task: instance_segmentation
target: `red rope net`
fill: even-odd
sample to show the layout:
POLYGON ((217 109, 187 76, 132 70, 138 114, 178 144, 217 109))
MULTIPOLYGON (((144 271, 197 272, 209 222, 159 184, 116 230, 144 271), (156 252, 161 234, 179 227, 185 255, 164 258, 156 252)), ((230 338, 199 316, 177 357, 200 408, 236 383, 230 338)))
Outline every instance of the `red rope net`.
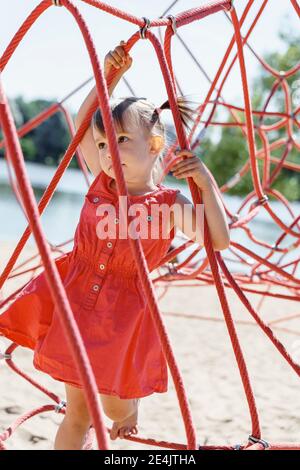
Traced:
MULTIPOLYGON (((175 147, 196 149, 201 143, 203 132, 191 142, 199 123, 204 123, 203 130, 218 123, 211 121, 218 107, 227 108, 233 119, 233 124, 239 127, 248 143, 249 159, 231 179, 218 190, 220 195, 233 187, 250 171, 254 188, 234 215, 224 203, 231 230, 242 228, 253 243, 269 250, 268 256, 262 257, 239 243, 232 241, 229 249, 233 260, 251 269, 249 275, 242 273, 231 274, 221 254, 213 250, 206 219, 204 225, 206 255, 197 263, 192 259, 200 252, 197 248, 180 263, 169 263, 178 255, 183 253, 193 243, 188 240, 170 251, 162 261, 155 279, 150 279, 140 240, 130 239, 139 274, 174 383, 185 428, 187 444, 129 436, 127 440, 172 449, 236 449, 236 446, 201 446, 197 443, 195 429, 182 378, 163 322, 154 291, 154 287, 163 287, 160 299, 172 284, 181 280, 195 282, 199 285, 215 285, 239 370, 250 414, 252 426, 248 442, 237 448, 246 450, 263 449, 300 449, 300 444, 268 443, 261 438, 260 423, 249 375, 224 288, 232 288, 255 321, 298 375, 300 368, 273 332, 279 323, 299 316, 293 315, 266 324, 246 297, 245 292, 261 294, 261 304, 266 297, 299 300, 299 280, 296 276, 299 260, 297 250, 300 242, 299 217, 294 214, 289 202, 280 192, 271 187, 282 168, 299 171, 300 166, 287 160, 292 148, 300 149, 300 145, 294 134, 294 128, 300 129, 299 108, 294 109, 287 79, 300 70, 300 63, 286 71, 276 71, 255 53, 258 60, 275 80, 262 110, 252 110, 244 54, 244 48, 267 3, 263 1, 255 18, 244 37, 241 36, 241 29, 255 1, 249 0, 239 20, 231 0, 217 0, 170 17, 162 17, 147 24, 144 20, 96 0, 82 0, 83 2, 136 25, 140 29, 129 38, 125 47, 129 52, 140 39, 147 39, 153 47, 160 66, 174 121, 177 139, 165 158, 165 174, 169 171, 175 157, 173 152, 175 147), (178 32, 180 27, 222 11, 232 21, 233 35, 204 101, 198 109, 197 118, 189 135, 184 133, 175 97, 180 87, 173 71, 171 49, 173 37, 183 41, 178 32), (255 219, 262 207, 282 231, 274 246, 256 238, 249 227, 249 222, 255 219), (233 66, 238 61, 242 83, 244 107, 237 107, 227 103, 222 97, 222 90, 233 66), (268 112, 268 106, 276 91, 281 88, 285 98, 285 113, 268 112), (290 224, 283 222, 270 205, 268 195, 278 199, 290 214, 290 224), (272 131, 285 128, 286 136, 272 142, 272 131), (291 293, 287 295, 269 291, 270 287, 284 286, 291 293), (164 37, 160 42, 151 29, 164 26, 164 37), (265 116, 279 118, 274 125, 263 124, 265 116), (278 147, 284 150, 279 160, 270 154, 278 147), (264 143, 261 149, 256 149, 255 131, 264 143), (281 246, 288 234, 293 240, 288 247, 281 246), (208 105, 213 105, 207 120, 202 119, 208 105), (260 178, 257 160, 263 160, 263 174, 260 178), (275 252, 282 254, 277 262, 270 261, 275 252), (236 45, 236 54, 230 62, 228 57, 236 45), (260 116, 259 124, 254 127, 253 116, 260 116), (291 252, 295 255, 291 261, 284 260, 291 252), (248 203, 252 203, 247 212, 241 213, 248 203), (266 291, 259 290, 254 286, 267 286, 266 291), (217 99, 210 99, 217 90, 217 99), (271 163, 276 167, 270 172, 271 163), (241 121, 241 112, 246 120, 241 121)), ((87 436, 84 449, 90 449, 94 430, 100 449, 108 449, 107 432, 103 423, 102 411, 96 399, 97 389, 85 348, 52 256, 63 251, 64 244, 53 246, 47 242, 40 223, 40 217, 50 201, 59 182, 75 153, 89 186, 89 177, 78 146, 97 107, 100 105, 116 171, 117 188, 120 195, 128 195, 120 163, 117 143, 110 110, 107 88, 115 76, 112 71, 106 83, 90 32, 79 10, 71 0, 43 0, 28 16, 7 47, 0 60, 0 70, 3 71, 20 43, 35 22, 52 6, 61 6, 69 12, 80 29, 93 69, 98 97, 89 110, 79 129, 75 132, 71 117, 62 102, 53 105, 17 130, 0 80, 0 121, 4 137, 0 147, 5 146, 8 166, 14 170, 18 184, 18 188, 11 176, 11 183, 29 223, 0 277, 0 289, 8 279, 30 272, 34 275, 38 267, 44 267, 53 299, 61 315, 64 331, 78 366, 94 425, 87 436), (63 113, 72 136, 72 140, 49 185, 37 206, 28 178, 19 139, 58 111, 63 113), (25 268, 35 257, 13 269, 31 233, 35 238, 41 260, 34 268, 25 268)), ((63 414, 65 404, 59 397, 33 380, 16 366, 12 359, 12 353, 19 346, 13 342, 2 356, 8 366, 54 401, 54 405, 46 405, 20 416, 0 437, 0 449, 6 449, 5 441, 23 422, 39 413, 54 410, 63 414)), ((192 179, 187 178, 194 204, 202 203, 201 192, 192 179)), ((23 288, 19 289, 1 302, 0 307, 6 305, 23 288)), ((296 14, 300 17, 300 9, 296 0, 290 0, 296 14)), ((252 322, 240 321, 243 325, 252 322)))

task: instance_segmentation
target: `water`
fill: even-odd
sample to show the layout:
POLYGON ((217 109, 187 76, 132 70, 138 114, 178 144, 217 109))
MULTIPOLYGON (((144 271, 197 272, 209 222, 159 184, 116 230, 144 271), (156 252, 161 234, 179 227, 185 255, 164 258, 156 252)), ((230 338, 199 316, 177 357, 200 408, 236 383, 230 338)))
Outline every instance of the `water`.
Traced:
MULTIPOLYGON (((62 178, 52 199, 41 218, 42 226, 48 241, 53 244, 59 244, 73 237, 79 219, 80 211, 84 201, 84 196, 87 191, 87 185, 80 170, 68 169, 62 178)), ((8 176, 5 162, 0 159, 0 243, 9 240, 17 243, 27 225, 25 217, 8 183, 8 176)), ((262 206, 256 218, 248 224, 255 237, 272 245, 281 234, 281 230, 272 220, 262 206)), ((27 163, 28 174, 34 189, 35 196, 38 202, 42 195, 44 186, 48 184, 55 170, 41 165, 27 163)), ((231 230, 231 239, 252 250, 259 255, 263 257, 267 256, 268 250, 253 243, 242 229, 231 230)), ((271 201, 271 207, 284 223, 291 224, 291 218, 284 207, 276 201, 271 201)), ((242 198, 224 195, 225 204, 234 214, 241 203, 242 198)), ((163 182, 168 187, 180 187, 183 194, 191 200, 189 188, 175 183, 163 182)), ((246 267, 242 267, 228 261, 227 266, 233 271, 248 272, 246 267)), ((299 257, 299 250, 290 252, 285 256, 284 263, 299 257)), ((296 217, 299 213, 300 202, 290 204, 296 217)), ((283 246, 287 246, 296 240, 288 235, 284 241, 283 246)), ((273 263, 280 258, 281 254, 276 254, 269 260, 273 263)), ((231 258, 232 256, 227 249, 221 253, 231 258)), ((35 244, 32 235, 27 244, 35 244)), ((176 244, 180 243, 178 238, 176 244)), ((186 251, 184 257, 188 256, 186 251)), ((245 259, 247 255, 242 254, 245 259)), ((205 255, 200 254, 200 258, 205 255)), ((299 268, 297 274, 300 273, 299 268)))

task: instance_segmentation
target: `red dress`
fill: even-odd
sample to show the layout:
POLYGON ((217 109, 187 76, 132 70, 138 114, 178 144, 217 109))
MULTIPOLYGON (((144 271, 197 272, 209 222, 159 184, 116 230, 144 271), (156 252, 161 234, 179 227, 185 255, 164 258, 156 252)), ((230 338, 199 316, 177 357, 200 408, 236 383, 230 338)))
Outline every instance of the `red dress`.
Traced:
MULTIPOLYGON (((82 335, 100 393, 119 396, 124 399, 147 396, 155 392, 166 392, 168 383, 167 365, 156 329, 149 310, 138 275, 129 240, 118 236, 104 239, 98 237, 95 228, 100 219, 95 210, 105 203, 112 204, 118 214, 119 199, 117 193, 111 186, 112 178, 102 171, 97 176, 88 190, 75 234, 73 250, 54 260, 65 288, 76 321, 82 335)), ((44 271, 26 284, 13 303, 0 316, 0 333, 20 345, 34 350, 33 367, 50 375, 55 379, 82 388, 81 381, 59 319, 59 314, 54 305, 44 271)), ((167 238, 161 238, 162 227, 160 222, 159 227, 159 238, 140 238, 150 273, 156 268, 168 250, 175 233, 173 228, 167 238)), ((153 203, 171 206, 175 201, 179 189, 170 189, 162 185, 158 185, 157 189, 145 195, 139 196, 130 196, 131 203, 141 203, 149 215, 153 203)), ((147 224, 153 223, 153 217, 147 215, 147 224)), ((119 219, 113 219, 116 226, 119 219)))

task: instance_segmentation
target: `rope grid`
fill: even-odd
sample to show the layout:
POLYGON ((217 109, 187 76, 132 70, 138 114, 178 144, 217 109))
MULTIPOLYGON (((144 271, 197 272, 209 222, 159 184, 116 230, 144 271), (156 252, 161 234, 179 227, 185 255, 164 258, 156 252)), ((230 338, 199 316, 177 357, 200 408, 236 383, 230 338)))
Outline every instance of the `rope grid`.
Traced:
MULTIPOLYGON (((175 160, 174 149, 178 147, 194 150, 200 146, 208 126, 225 125, 212 119, 218 107, 228 110, 233 121, 230 125, 239 128, 248 143, 249 159, 220 189, 215 184, 220 196, 235 186, 251 171, 253 190, 244 200, 237 212, 233 214, 223 201, 231 230, 242 228, 253 243, 270 251, 264 258, 239 243, 231 241, 229 251, 234 258, 228 258, 213 250, 206 217, 204 223, 205 254, 197 264, 193 259, 200 252, 198 247, 180 263, 170 262, 194 243, 184 238, 182 244, 168 253, 157 268, 158 276, 151 281, 140 241, 129 238, 143 288, 173 380, 186 434, 186 444, 130 436, 126 439, 139 443, 171 449, 216 449, 231 450, 300 449, 300 443, 270 443, 262 439, 258 413, 250 379, 235 324, 258 324, 296 373, 300 376, 300 366, 296 363, 276 336, 274 330, 300 333, 277 325, 283 322, 297 318, 299 314, 282 317, 268 323, 264 322, 258 312, 267 297, 298 301, 300 297, 300 282, 296 275, 300 258, 296 256, 300 243, 299 216, 295 215, 287 199, 272 186, 283 167, 298 173, 300 165, 289 161, 288 157, 293 149, 300 149, 300 144, 294 134, 294 128, 300 129, 300 107, 293 109, 288 78, 300 71, 300 63, 286 71, 277 71, 268 64, 253 50, 248 41, 267 4, 264 0, 247 32, 242 37, 241 29, 255 1, 248 1, 239 20, 232 0, 214 0, 202 6, 173 15, 165 16, 168 10, 158 19, 139 18, 97 0, 81 0, 82 2, 135 25, 139 28, 126 42, 125 48, 128 53, 139 40, 147 40, 153 46, 162 74, 176 130, 176 139, 165 158, 163 173, 167 174, 175 160), (158 304, 170 287, 215 285, 246 397, 251 421, 251 429, 247 444, 233 446, 203 446, 197 443, 195 428, 183 381, 158 304), (233 26, 233 35, 214 78, 209 77, 178 33, 181 27, 222 11, 233 26), (206 98, 197 111, 197 115, 191 132, 187 136, 182 125, 176 99, 180 87, 173 69, 171 48, 173 36, 180 41, 210 83, 206 98), (243 47, 248 47, 262 66, 275 80, 262 110, 252 110, 243 47), (255 237, 248 223, 255 219, 262 207, 282 231, 276 242, 272 245, 255 237), (241 108, 227 103, 222 94, 222 90, 236 61, 240 68, 244 104, 241 108), (224 287, 233 289, 254 321, 233 321, 224 287), (269 104, 279 89, 283 91, 285 102, 285 112, 268 112, 269 104), (290 215, 290 223, 284 223, 270 205, 269 196, 279 200, 290 215), (250 268, 250 275, 236 273, 233 277, 224 261, 236 262, 250 268), (261 295, 260 305, 255 309, 246 297, 245 292, 261 295), (272 131, 286 129, 286 136, 271 142, 272 131), (289 294, 269 291, 275 286, 288 288, 289 294), (153 28, 164 28, 164 36, 160 39, 152 32, 153 28), (294 239, 286 248, 281 246, 288 234, 294 239), (281 158, 274 157, 270 153, 279 148, 283 149, 281 158), (256 149, 255 135, 259 136, 263 147, 256 149), (264 118, 277 118, 274 124, 264 124, 264 118), (263 160, 262 177, 259 173, 258 160, 263 160), (291 262, 284 259, 292 252, 296 255, 291 262), (270 260, 276 252, 281 255, 277 262, 270 260), (209 105, 211 110, 207 119, 202 116, 209 105), (161 288, 161 295, 157 299, 154 288, 161 288), (229 57, 235 45, 236 53, 230 62, 229 57), (199 124, 203 125, 201 132, 195 136, 199 124), (266 291, 258 290, 261 285, 266 286, 266 291), (249 210, 242 213, 248 203, 249 210), (245 118, 245 123, 241 119, 241 112, 245 118), (271 164, 276 166, 271 173, 271 164), (254 125, 254 117, 259 118, 254 125)), ((119 156, 119 152, 110 109, 107 88, 114 78, 114 70, 106 80, 89 30, 79 10, 72 0, 43 0, 28 16, 10 42, 0 59, 1 74, 17 48, 30 29, 49 8, 54 6, 63 8, 73 17, 82 35, 92 67, 98 95, 77 131, 64 102, 88 82, 83 84, 58 103, 54 104, 16 130, 0 76, 0 121, 4 137, 0 147, 5 149, 11 185, 29 223, 0 276, 0 290, 8 279, 32 273, 32 279, 39 268, 44 267, 53 300, 61 315, 65 335, 68 340, 84 386, 84 391, 93 420, 93 425, 86 437, 84 449, 89 450, 95 433, 100 450, 109 448, 102 412, 97 400, 97 387, 81 336, 53 258, 53 253, 64 253, 63 248, 70 241, 54 246, 47 242, 39 219, 50 201, 62 176, 75 154, 88 187, 89 177, 79 145, 97 108, 101 108, 114 166, 118 193, 122 196, 128 196, 119 156), (64 115, 72 139, 50 183, 37 205, 27 174, 19 139, 59 111, 64 115), (40 253, 15 267, 16 263, 32 232, 40 253), (40 259, 34 267, 26 267, 40 255, 40 259), (13 169, 18 185, 13 178, 13 169)), ((12 343, 0 357, 14 371, 53 400, 54 404, 41 406, 24 414, 0 435, 0 450, 6 450, 5 442, 20 425, 37 414, 52 411, 64 414, 66 403, 55 394, 39 384, 18 368, 12 358, 18 344, 12 343)), ((194 204, 202 204, 201 192, 192 178, 187 178, 194 204)), ((167 312, 168 315, 211 321, 223 321, 216 318, 167 312)), ((23 286, 4 299, 0 299, 1 309, 22 290, 23 286)), ((289 0, 296 13, 300 17, 300 8, 296 0, 289 0)))

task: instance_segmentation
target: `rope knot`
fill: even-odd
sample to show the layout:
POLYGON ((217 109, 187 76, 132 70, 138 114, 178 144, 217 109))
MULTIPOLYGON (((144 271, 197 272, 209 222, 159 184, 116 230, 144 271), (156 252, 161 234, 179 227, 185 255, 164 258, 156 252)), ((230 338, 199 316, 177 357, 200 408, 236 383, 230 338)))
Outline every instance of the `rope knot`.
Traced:
POLYGON ((177 269, 175 264, 170 262, 169 263, 168 261, 167 266, 169 273, 167 274, 175 275, 173 274, 177 274, 177 269))
POLYGON ((55 404, 55 412, 58 413, 59 413, 61 409, 65 406, 66 406, 66 401, 62 400, 61 399, 60 404, 59 402, 56 406, 55 404))
POLYGON ((142 39, 146 39, 146 34, 148 30, 150 27, 151 22, 148 18, 144 17, 141 18, 143 18, 145 23, 140 29, 140 36, 142 39))
POLYGON ((6 359, 11 359, 12 357, 12 355, 10 354, 0 352, 0 360, 3 359, 8 360, 6 359))
POLYGON ((265 449, 269 448, 270 446, 270 444, 266 441, 260 438, 257 438, 251 435, 250 435, 248 439, 253 445, 254 442, 254 444, 258 443, 262 445, 264 448, 265 449))
POLYGON ((173 15, 169 14, 171 15, 167 15, 167 18, 171 20, 171 24, 172 28, 174 34, 177 34, 177 30, 176 19, 173 15))
POLYGON ((231 219, 231 222, 234 223, 238 221, 240 217, 240 214, 237 214, 237 213, 233 215, 231 219))
POLYGON ((266 204, 266 203, 269 199, 267 195, 263 195, 261 198, 256 200, 254 204, 254 205, 259 206, 257 205, 262 205, 266 204))

